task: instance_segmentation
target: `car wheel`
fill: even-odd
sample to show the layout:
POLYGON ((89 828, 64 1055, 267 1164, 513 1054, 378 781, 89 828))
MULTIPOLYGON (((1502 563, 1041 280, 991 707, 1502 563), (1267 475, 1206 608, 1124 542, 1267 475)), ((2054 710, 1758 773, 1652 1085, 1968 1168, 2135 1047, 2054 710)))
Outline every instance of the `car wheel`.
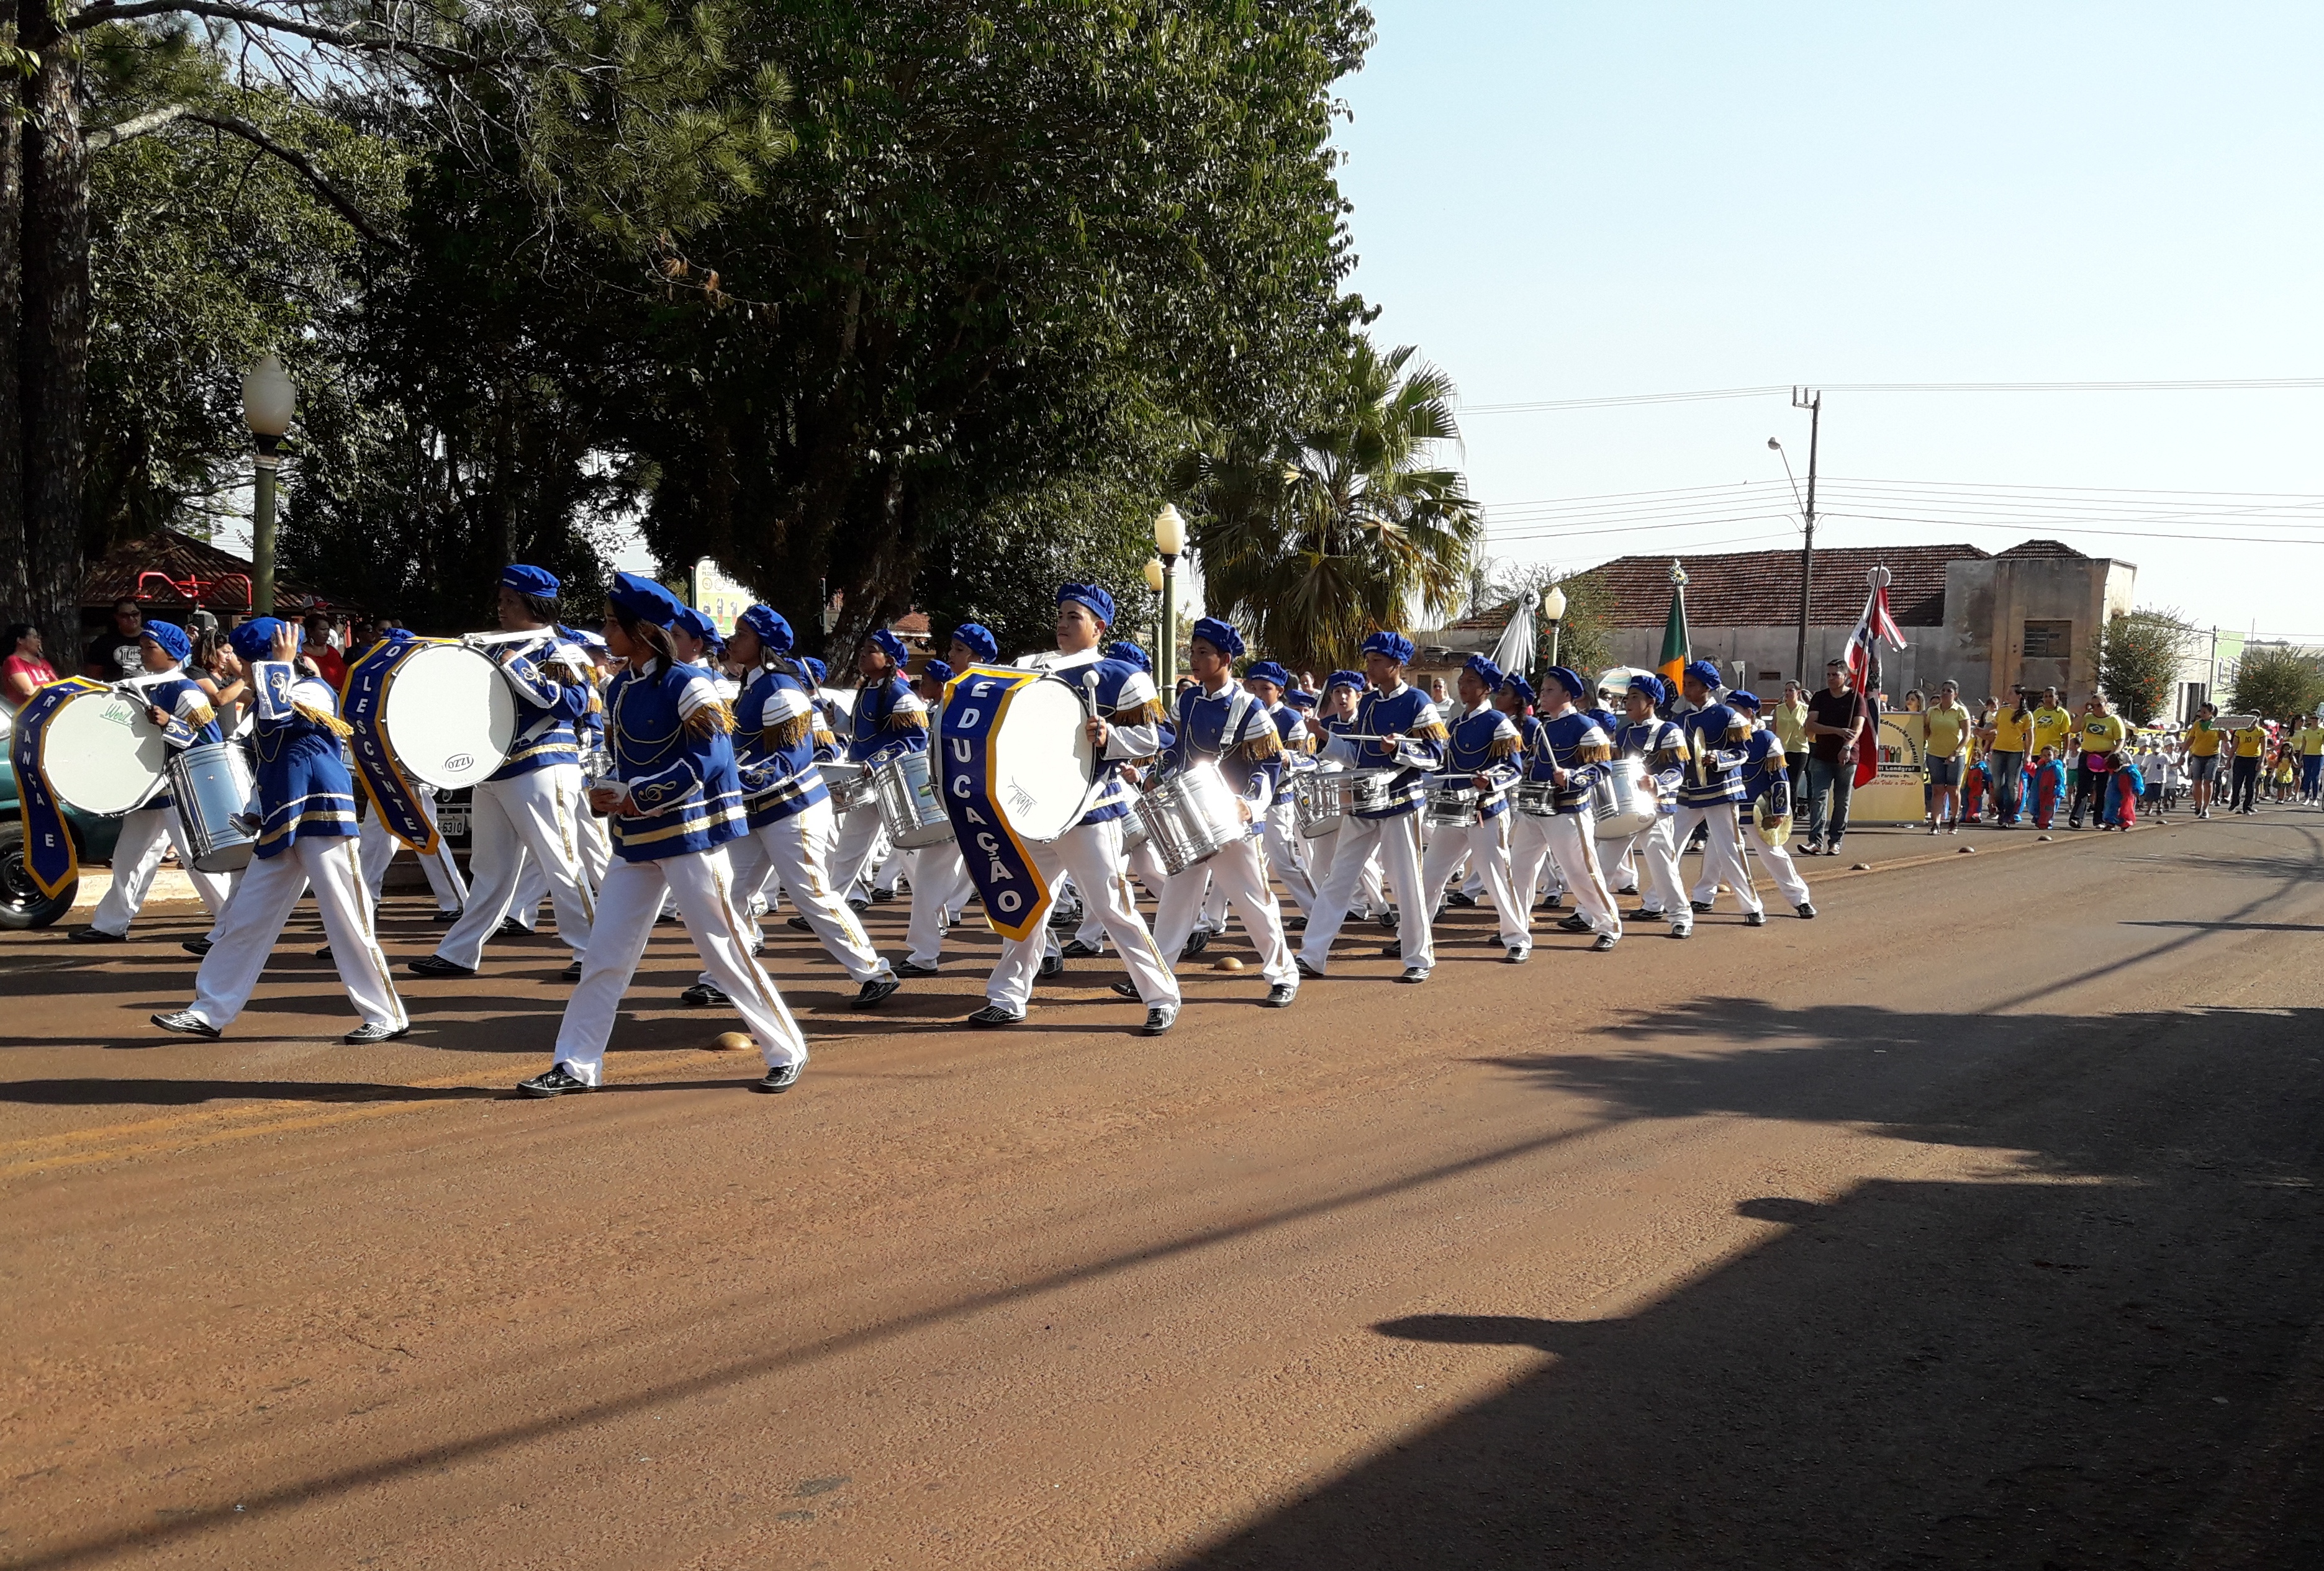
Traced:
POLYGON ((45 927, 58 921, 71 908, 77 890, 77 880, 53 897, 42 895, 24 862, 25 837, 21 821, 0 823, 0 929, 23 930, 45 927))

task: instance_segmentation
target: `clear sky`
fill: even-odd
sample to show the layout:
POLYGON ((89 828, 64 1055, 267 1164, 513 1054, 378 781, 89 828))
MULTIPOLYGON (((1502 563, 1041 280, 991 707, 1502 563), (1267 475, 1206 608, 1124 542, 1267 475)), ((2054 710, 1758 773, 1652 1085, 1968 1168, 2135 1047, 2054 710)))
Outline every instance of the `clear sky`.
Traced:
MULTIPOLYGON (((1808 420, 1784 396, 1495 415, 1475 406, 1775 384, 2324 378, 2324 5, 1568 3, 1564 0, 1374 0, 1380 36, 1364 70, 1343 85, 1354 119, 1340 130, 1363 294, 1385 310, 1374 331, 1386 343, 1414 343, 1461 384, 1466 464, 1498 556, 1576 567, 1624 553, 1796 545, 1775 435, 1804 482, 1808 420), (1747 501, 1706 492, 1555 509, 1535 503, 1759 482, 1747 501)), ((1821 467, 1834 481, 1819 546, 1966 540, 1992 551, 2041 535, 2139 565, 2138 600, 2225 626, 2324 638, 2324 387, 2291 390, 1827 394, 1821 467)))

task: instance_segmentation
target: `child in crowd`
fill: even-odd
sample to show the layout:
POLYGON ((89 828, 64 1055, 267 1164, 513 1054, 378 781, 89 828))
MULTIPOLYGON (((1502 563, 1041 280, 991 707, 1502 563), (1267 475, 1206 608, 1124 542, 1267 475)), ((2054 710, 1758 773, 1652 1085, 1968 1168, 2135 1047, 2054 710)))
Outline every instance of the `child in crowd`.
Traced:
POLYGON ((1961 783, 1961 816, 1964 822, 1977 824, 1982 822, 1981 811, 1987 790, 1987 767, 1983 759, 1967 765, 1961 783))
POLYGON ((2098 827, 2117 829, 2126 832, 2135 827, 2139 805, 2145 786, 2138 757, 2126 751, 2117 755, 2114 768, 2109 771, 2112 811, 2110 822, 2102 821, 2098 827))
POLYGON ((2037 763, 2033 770, 2034 822, 2038 830, 2049 829, 2066 787, 2066 775, 2054 746, 2044 746, 2039 752, 2037 763))

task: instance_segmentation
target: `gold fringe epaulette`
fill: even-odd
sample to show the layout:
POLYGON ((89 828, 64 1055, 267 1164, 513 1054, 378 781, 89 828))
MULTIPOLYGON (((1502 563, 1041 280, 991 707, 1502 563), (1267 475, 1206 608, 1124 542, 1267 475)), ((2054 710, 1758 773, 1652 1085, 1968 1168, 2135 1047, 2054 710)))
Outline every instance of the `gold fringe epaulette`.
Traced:
POLYGON ((1611 761, 1613 750, 1609 744, 1584 744, 1574 749, 1574 757, 1577 763, 1597 763, 1611 761))
POLYGON ((1520 750, 1519 740, 1513 735, 1498 737, 1491 742, 1488 749, 1489 757, 1497 759, 1505 759, 1516 757, 1520 750))
POLYGON ((734 728, 734 718, 731 709, 724 702, 721 701, 701 706, 685 717, 683 723, 686 729, 698 736, 705 736, 715 733, 731 733, 734 728))
POLYGON ((561 660, 551 660, 543 664, 541 669, 543 674, 559 685, 575 686, 592 684, 593 671, 561 660))
POLYGON ((1414 737, 1438 742, 1449 741, 1449 731, 1442 721, 1432 718, 1416 723, 1407 733, 1414 737))
POLYGON ((1109 714, 1109 723, 1120 726, 1136 727, 1145 725, 1164 723, 1168 718, 1159 697, 1129 708, 1112 710, 1109 714))
POLYGON ((1263 760, 1278 757, 1283 751, 1279 736, 1269 721, 1262 731, 1249 735, 1237 749, 1252 760, 1263 760))
POLYGON ((1730 740, 1747 740, 1753 730, 1753 722, 1738 714, 1730 723, 1725 735, 1730 740))
POLYGON ((294 712, 302 718, 325 728, 339 738, 346 739, 354 735, 354 728, 327 710, 304 703, 294 700, 291 706, 294 712))
POLYGON ((762 728, 761 738, 766 746, 776 750, 787 750, 807 740, 812 730, 812 716, 810 712, 802 712, 762 728))
POLYGON ((883 723, 887 728, 894 730, 924 730, 927 729, 928 720, 926 712, 908 712, 897 711, 890 713, 883 723))
POLYGON ((198 700, 190 712, 185 718, 189 724, 197 728, 209 724, 216 717, 214 709, 206 702, 198 700))

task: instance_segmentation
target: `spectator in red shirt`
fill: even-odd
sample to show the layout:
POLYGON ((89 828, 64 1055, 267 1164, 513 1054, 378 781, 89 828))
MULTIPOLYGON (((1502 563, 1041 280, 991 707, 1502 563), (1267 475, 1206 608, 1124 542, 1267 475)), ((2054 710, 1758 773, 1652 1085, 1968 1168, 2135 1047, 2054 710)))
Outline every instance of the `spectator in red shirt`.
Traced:
POLYGON ((44 657, 42 638, 39 628, 27 623, 17 623, 7 628, 6 639, 10 653, 0 663, 0 696, 19 706, 40 686, 58 680, 57 674, 44 657))
POLYGON ((336 692, 344 690, 346 679, 346 665, 340 654, 329 645, 330 620, 324 613, 315 612, 305 620, 305 645, 302 652, 312 659, 322 680, 336 692))

